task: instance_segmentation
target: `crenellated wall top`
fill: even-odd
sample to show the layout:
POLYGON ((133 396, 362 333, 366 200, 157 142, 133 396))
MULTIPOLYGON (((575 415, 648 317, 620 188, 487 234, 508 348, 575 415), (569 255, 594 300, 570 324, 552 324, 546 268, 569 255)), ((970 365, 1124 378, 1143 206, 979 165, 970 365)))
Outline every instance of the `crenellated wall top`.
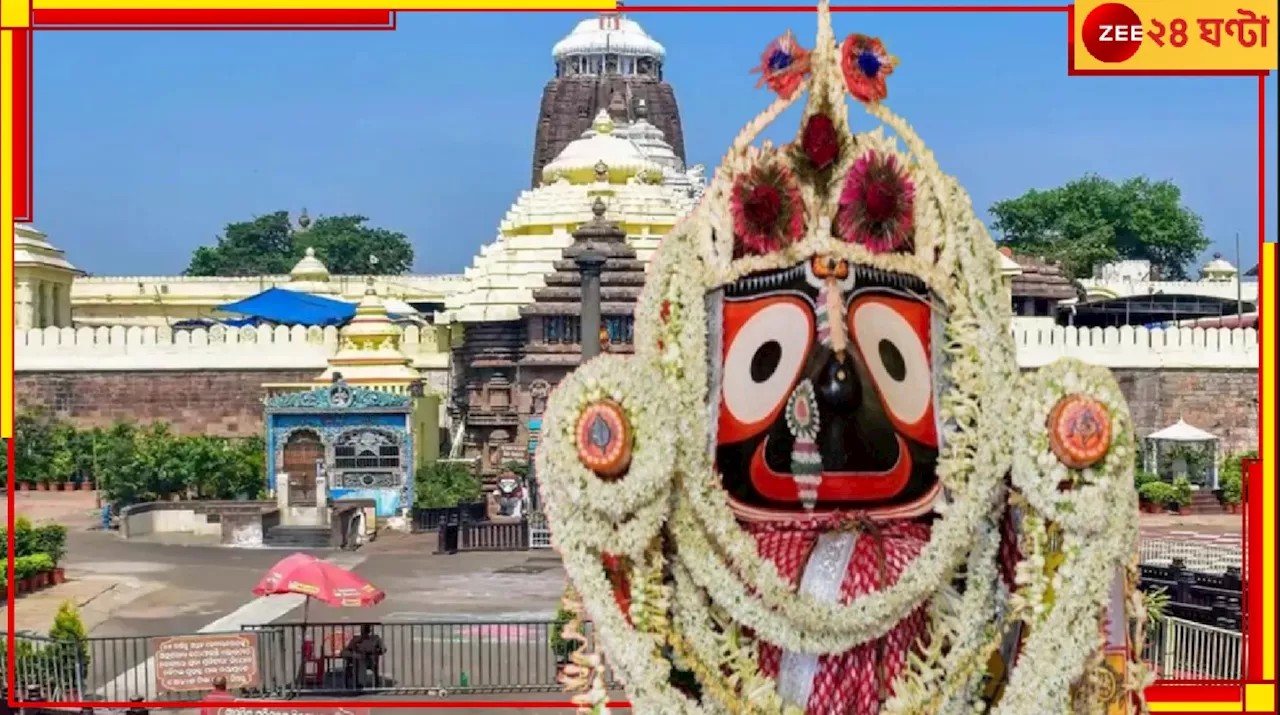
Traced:
MULTIPOLYGON (((273 326, 176 330, 165 327, 116 327, 20 329, 14 333, 16 371, 312 368, 323 370, 339 346, 339 332, 335 327, 273 326)), ((1071 357, 1115 369, 1256 369, 1259 363, 1258 332, 1254 329, 1198 328, 1152 329, 1133 327, 1083 329, 1054 326, 1015 326, 1012 330, 1020 365, 1029 368, 1044 366, 1061 357, 1071 357)), ((446 326, 422 327, 405 327, 400 347, 418 369, 446 369, 449 363, 446 326)))

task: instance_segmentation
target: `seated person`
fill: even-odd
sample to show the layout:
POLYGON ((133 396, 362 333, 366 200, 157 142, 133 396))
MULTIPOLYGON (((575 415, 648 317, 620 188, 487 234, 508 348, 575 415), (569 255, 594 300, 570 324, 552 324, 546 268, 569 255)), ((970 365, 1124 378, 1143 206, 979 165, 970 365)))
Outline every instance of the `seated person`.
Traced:
POLYGON ((382 639, 378 634, 374 633, 371 625, 363 624, 360 628, 360 633, 352 638, 344 648, 341 654, 345 662, 347 682, 357 687, 378 684, 379 660, 386 652, 382 639))

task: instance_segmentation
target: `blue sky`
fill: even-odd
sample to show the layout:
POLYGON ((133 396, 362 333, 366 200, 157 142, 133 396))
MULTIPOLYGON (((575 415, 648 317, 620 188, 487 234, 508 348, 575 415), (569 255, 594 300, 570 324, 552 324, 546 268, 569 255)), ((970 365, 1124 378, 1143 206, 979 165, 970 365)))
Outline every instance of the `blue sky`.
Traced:
MULTIPOLYGON (((35 220, 81 269, 97 274, 153 275, 179 273, 196 246, 213 241, 226 223, 281 209, 319 214, 363 213, 376 225, 408 233, 416 249, 418 272, 458 272, 495 233, 498 222, 528 180, 540 92, 552 73, 550 49, 585 14, 401 14, 396 32, 40 32, 34 42, 35 220)), ((1233 261, 1238 231, 1245 268, 1257 262, 1256 78, 1087 78, 1066 76, 1065 14, 856 14, 837 15, 835 32, 879 35, 902 63, 890 80, 889 105, 909 120, 984 213, 992 202, 1096 172, 1116 180, 1141 174, 1178 183, 1218 249, 1233 261)), ((667 75, 680 103, 690 161, 714 167, 736 133, 771 100, 749 73, 767 42, 790 26, 807 46, 812 44, 812 13, 641 13, 631 15, 668 49, 667 75)), ((1267 236, 1276 238, 1276 146, 1270 145, 1267 236)), ((797 122, 795 111, 775 124, 774 139, 791 139, 797 122)), ((1267 122, 1276 126, 1276 77, 1268 78, 1267 122)))

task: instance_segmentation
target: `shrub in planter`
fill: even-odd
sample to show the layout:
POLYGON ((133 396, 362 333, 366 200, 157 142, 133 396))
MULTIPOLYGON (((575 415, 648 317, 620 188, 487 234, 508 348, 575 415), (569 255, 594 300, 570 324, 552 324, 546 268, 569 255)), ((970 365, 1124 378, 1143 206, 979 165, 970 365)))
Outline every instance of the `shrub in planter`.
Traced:
POLYGON ((35 590, 38 577, 49 572, 53 567, 51 558, 44 554, 34 554, 26 556, 19 556, 14 559, 14 577, 19 586, 20 591, 24 593, 35 590))
POLYGON ((60 524, 44 524, 33 529, 32 548, 34 552, 48 555, 54 566, 58 565, 66 555, 67 528, 60 524))
POLYGON ((1186 513, 1186 509, 1191 504, 1193 491, 1191 483, 1186 477, 1180 477, 1175 479, 1172 485, 1172 498, 1169 503, 1170 507, 1180 513, 1186 513))
POLYGON ((49 657, 56 659, 62 672, 71 672, 86 673, 89 662, 89 649, 87 632, 77 608, 71 601, 64 601, 55 615, 53 625, 47 635, 58 644, 49 647, 53 650, 49 657))
POLYGON ((1172 485, 1161 481, 1154 481, 1143 484, 1139 491, 1140 499, 1157 510, 1162 509, 1174 499, 1174 489, 1172 485))
POLYGON ((570 662, 570 657, 578 646, 576 642, 563 638, 563 628, 574 618, 574 615, 561 604, 558 609, 549 634, 549 644, 558 664, 563 665, 570 662))
POLYGON ((1243 490, 1242 478, 1240 474, 1224 476, 1220 480, 1222 487, 1222 494, 1221 499, 1224 506, 1232 513, 1236 513, 1242 501, 1243 490))
POLYGON ((1140 506, 1145 507, 1151 503, 1147 497, 1143 494, 1143 487, 1148 484, 1160 482, 1159 476, 1152 473, 1140 470, 1134 472, 1134 485, 1140 499, 1140 506))

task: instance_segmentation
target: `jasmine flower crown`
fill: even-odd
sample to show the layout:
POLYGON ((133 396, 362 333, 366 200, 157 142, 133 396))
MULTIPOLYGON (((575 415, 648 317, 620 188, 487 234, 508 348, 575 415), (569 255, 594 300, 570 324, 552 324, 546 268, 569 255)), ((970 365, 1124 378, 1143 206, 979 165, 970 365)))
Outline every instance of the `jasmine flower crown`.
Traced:
MULTIPOLYGON (((906 121, 882 104, 887 95, 887 81, 899 62, 878 39, 854 33, 837 43, 833 30, 828 0, 819 3, 817 37, 812 51, 802 47, 790 31, 767 45, 758 68, 760 82, 777 94, 776 100, 739 133, 723 159, 704 200, 666 240, 695 240, 718 285, 752 272, 791 264, 820 252, 859 263, 909 273, 926 280, 941 277, 939 264, 948 260, 957 229, 981 227, 967 198, 954 180, 941 172, 931 151, 906 121), (755 145, 762 132, 800 98, 806 98, 800 128, 795 141, 778 148, 767 141, 755 145), (849 127, 847 93, 885 126, 857 135, 849 127), (883 128, 890 128, 906 147, 905 153, 883 128)), ((994 258, 996 250, 982 228, 974 232, 994 258)))

